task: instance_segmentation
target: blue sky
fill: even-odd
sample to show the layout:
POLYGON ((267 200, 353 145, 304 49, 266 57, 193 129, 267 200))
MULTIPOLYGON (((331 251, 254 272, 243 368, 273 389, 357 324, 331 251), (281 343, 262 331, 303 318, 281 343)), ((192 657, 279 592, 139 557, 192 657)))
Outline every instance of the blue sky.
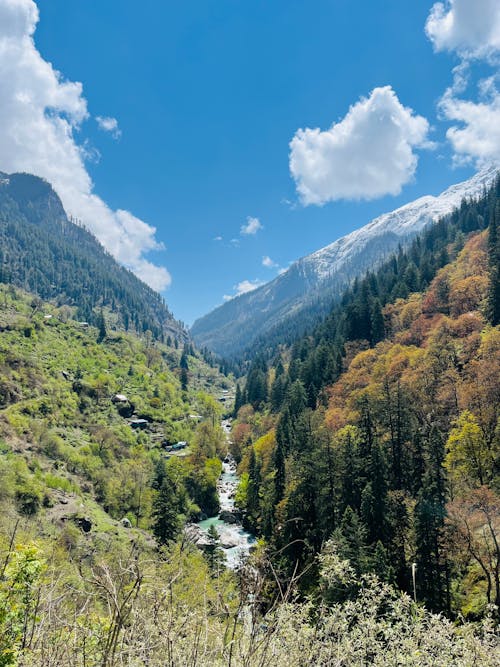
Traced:
MULTIPOLYGON (((33 74, 33 91, 44 76, 51 77, 52 95, 21 111, 34 117, 43 109, 43 121, 59 125, 49 128, 55 146, 33 152, 26 137, 23 145, 8 122, 0 132, 1 171, 27 168, 59 183, 64 203, 87 222, 114 255, 161 289, 174 314, 188 324, 252 282, 269 280, 292 261, 327 244, 378 215, 426 193, 435 193, 473 173, 480 163, 500 156, 500 137, 485 149, 484 129, 500 122, 500 105, 496 85, 500 4, 490 0, 455 0, 439 9, 424 0, 373 0, 354 3, 343 0, 228 0, 84 2, 77 0, 38 0, 39 20, 37 25, 33 0, 0 0, 0 22, 5 11, 4 29, 18 39, 19 51, 33 49, 32 61, 21 74, 26 81, 33 74), (377 156, 375 115, 388 114, 387 164, 395 151, 391 174, 377 156), (290 141, 295 137, 295 180, 290 173, 290 141), (346 174, 366 172, 353 192, 346 174), (321 132, 296 135, 299 128, 320 128, 321 132), (60 156, 62 173, 54 173, 54 156, 60 156), (328 133, 357 104, 347 122, 328 133), (318 158, 326 171, 320 180, 316 169, 318 158), (71 187, 74 167, 79 200, 71 187), (484 22, 474 23, 479 11, 486 12, 484 22), (42 62, 52 63, 52 72, 44 72, 42 62), (424 30, 432 9, 435 21, 424 30), (445 135, 454 126, 459 133, 445 135)), ((7 91, 18 101, 19 89, 7 91)))

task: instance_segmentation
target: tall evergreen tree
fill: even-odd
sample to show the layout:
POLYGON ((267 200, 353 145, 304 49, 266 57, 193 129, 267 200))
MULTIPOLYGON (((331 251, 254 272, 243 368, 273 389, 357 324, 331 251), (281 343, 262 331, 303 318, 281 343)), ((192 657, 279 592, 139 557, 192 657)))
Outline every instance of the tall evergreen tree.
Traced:
POLYGON ((204 548, 204 554, 210 570, 213 575, 218 576, 225 570, 225 555, 223 550, 220 545, 220 537, 218 532, 214 525, 211 525, 207 531, 208 543, 204 548))
POLYGON ((107 334, 106 324, 103 310, 101 307, 98 320, 98 328, 99 332, 98 335, 97 342, 100 343, 106 338, 107 334))
POLYGON ((181 527, 181 522, 178 510, 178 504, 175 492, 175 488, 170 479, 166 476, 163 480, 159 491, 154 503, 153 512, 153 531, 159 543, 164 545, 176 539, 181 527))
POLYGON ((492 213, 490 218, 488 242, 489 280, 487 303, 487 313, 490 323, 495 326, 500 323, 500 236, 498 227, 500 219, 500 203, 498 203, 492 213))
POLYGON ((381 305, 380 300, 377 298, 373 300, 371 310, 371 317, 370 340, 371 344, 374 345, 384 339, 385 332, 385 328, 381 305))
POLYGON ((244 395, 242 391, 239 383, 236 384, 235 400, 234 405, 233 416, 236 417, 240 408, 241 408, 245 401, 244 395))
POLYGON ((444 455, 444 444, 437 427, 433 426, 430 432, 428 442, 428 466, 423 479, 422 487, 417 496, 417 501, 414 512, 416 549, 417 575, 417 589, 421 597, 431 609, 438 610, 444 608, 446 597, 446 566, 442 546, 443 532, 446 512, 445 477, 443 465, 444 455))

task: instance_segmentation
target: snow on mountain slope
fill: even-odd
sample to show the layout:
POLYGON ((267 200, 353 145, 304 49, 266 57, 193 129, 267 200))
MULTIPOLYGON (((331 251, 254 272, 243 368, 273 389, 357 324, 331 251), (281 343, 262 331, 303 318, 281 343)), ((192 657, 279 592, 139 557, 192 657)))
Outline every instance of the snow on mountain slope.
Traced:
POLYGON ((319 282, 325 279, 337 271, 370 243, 376 236, 380 236, 388 232, 404 238, 418 233, 428 224, 449 213, 460 204, 463 198, 478 197, 493 179, 498 169, 494 166, 490 166, 466 181, 452 186, 437 196, 424 196, 389 213, 382 215, 363 227, 347 235, 327 246, 298 261, 314 271, 319 282))
POLYGON ((196 321, 190 331, 198 346, 205 346, 224 356, 230 357, 239 353, 259 336, 292 316, 296 316, 314 301, 322 301, 323 306, 338 296, 349 282, 379 264, 401 244, 405 244, 427 225, 452 212, 464 199, 478 197, 493 180, 499 168, 492 165, 479 172, 470 179, 452 186, 437 196, 424 196, 389 213, 380 216, 361 228, 337 240, 331 244, 294 262, 286 272, 259 288, 232 299, 196 321))

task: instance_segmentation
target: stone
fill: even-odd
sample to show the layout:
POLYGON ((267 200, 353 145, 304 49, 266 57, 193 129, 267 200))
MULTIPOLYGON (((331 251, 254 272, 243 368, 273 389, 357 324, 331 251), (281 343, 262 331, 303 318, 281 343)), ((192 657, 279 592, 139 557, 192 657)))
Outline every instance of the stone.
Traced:
POLYGON ((219 515, 220 520, 225 522, 229 524, 235 524, 239 522, 239 515, 234 512, 232 512, 228 510, 223 510, 219 515))

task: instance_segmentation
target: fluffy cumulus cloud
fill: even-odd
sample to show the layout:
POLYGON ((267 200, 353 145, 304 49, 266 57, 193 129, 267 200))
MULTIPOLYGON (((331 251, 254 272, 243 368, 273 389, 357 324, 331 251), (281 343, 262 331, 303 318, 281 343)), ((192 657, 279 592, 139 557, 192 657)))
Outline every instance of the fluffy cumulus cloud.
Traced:
POLYGON ((121 136, 121 130, 119 129, 118 122, 116 118, 110 117, 97 116, 96 119, 99 129, 100 129, 111 134, 115 139, 119 139, 121 136))
POLYGON ((246 223, 241 226, 240 231, 241 235, 255 235, 259 230, 263 229, 263 226, 258 218, 248 216, 246 223))
POLYGON ((321 205, 339 199, 371 199, 390 194, 395 195, 413 178, 418 160, 413 148, 430 146, 427 140, 429 128, 428 121, 401 104, 397 96, 390 86, 374 88, 368 98, 363 98, 351 107, 345 117, 325 131, 307 128, 298 130, 290 143, 290 170, 295 182, 302 203, 321 205))
POLYGON ((458 52, 464 57, 490 57, 500 50, 500 0, 448 0, 444 3, 438 2, 432 8, 426 24, 426 32, 437 51, 445 50, 458 52))
POLYGON ((446 90, 439 103, 440 118, 451 123, 446 134, 453 150, 453 158, 455 163, 474 162, 479 166, 486 162, 500 162, 500 93, 498 89, 498 57, 500 53, 500 0, 449 0, 445 3, 436 3, 432 8, 426 24, 426 32, 436 51, 454 51, 460 56, 460 63, 453 71, 453 85, 446 90), (494 68, 495 74, 479 81, 477 98, 473 100, 465 98, 470 83, 472 64, 474 60, 484 60, 494 68))
POLYGON ((26 171, 46 178, 58 192, 68 213, 83 221, 110 253, 155 289, 162 290, 170 283, 170 275, 165 268, 154 265, 144 255, 161 247, 155 239, 155 229, 125 210, 112 211, 101 198, 95 194, 92 181, 85 167, 86 148, 78 144, 75 138, 81 124, 88 116, 87 106, 80 83, 66 81, 41 55, 36 48, 33 37, 39 16, 37 7, 33 0, 0 0, 0 170, 7 172, 26 171))
POLYGON ((447 131, 447 137, 453 149, 455 162, 464 162, 475 161, 478 166, 490 162, 500 162, 500 92, 495 88, 489 89, 487 93, 482 95, 479 101, 461 99, 454 94, 454 89, 450 88, 440 101, 440 110, 445 119, 454 123, 447 131))

